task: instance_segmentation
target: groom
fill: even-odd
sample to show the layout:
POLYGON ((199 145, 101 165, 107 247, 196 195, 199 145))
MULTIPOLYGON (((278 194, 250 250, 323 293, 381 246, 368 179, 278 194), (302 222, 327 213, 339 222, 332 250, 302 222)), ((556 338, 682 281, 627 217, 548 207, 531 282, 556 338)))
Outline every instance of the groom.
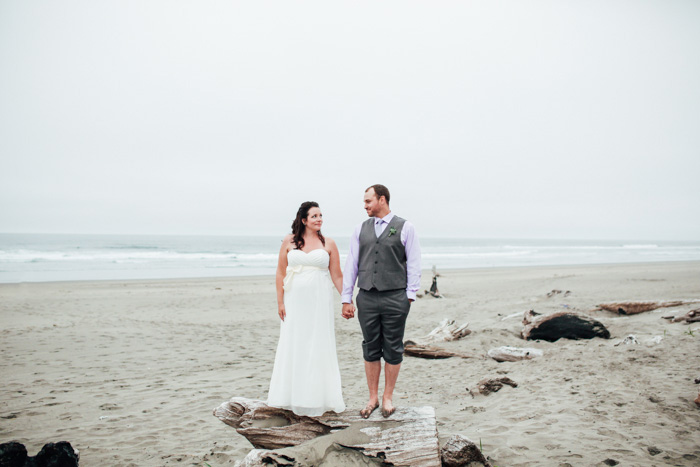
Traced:
POLYGON ((403 357, 403 338, 406 319, 420 284, 420 247, 413 224, 391 213, 389 206, 390 192, 385 186, 377 184, 366 189, 364 196, 364 206, 370 219, 357 226, 351 238, 349 252, 345 266, 342 299, 342 316, 347 319, 354 318, 355 310, 352 300, 355 281, 360 290, 357 296, 358 318, 363 334, 363 354, 370 397, 367 406, 359 413, 364 418, 368 418, 379 405, 378 388, 381 371, 381 359, 384 358, 385 386, 380 413, 385 417, 389 417, 395 409, 392 403, 393 392, 403 357))

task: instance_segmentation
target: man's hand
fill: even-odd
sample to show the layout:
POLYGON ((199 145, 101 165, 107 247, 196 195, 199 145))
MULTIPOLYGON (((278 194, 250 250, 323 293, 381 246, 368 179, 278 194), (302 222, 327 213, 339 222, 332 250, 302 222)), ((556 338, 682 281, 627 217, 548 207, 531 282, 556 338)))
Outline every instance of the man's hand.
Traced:
POLYGON ((346 319, 354 318, 355 312, 355 308, 353 303, 344 303, 343 302, 341 315, 346 319))

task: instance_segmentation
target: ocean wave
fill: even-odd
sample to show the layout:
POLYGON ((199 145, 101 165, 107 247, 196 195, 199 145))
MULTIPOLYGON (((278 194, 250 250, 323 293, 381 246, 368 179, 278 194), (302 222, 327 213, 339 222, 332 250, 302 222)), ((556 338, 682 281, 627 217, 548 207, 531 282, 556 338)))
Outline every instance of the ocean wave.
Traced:
POLYGON ((78 252, 70 251, 50 251, 18 250, 16 251, 0 251, 0 262, 11 263, 65 262, 104 262, 125 263, 171 261, 203 261, 214 260, 251 262, 276 261, 278 255, 270 253, 239 254, 233 253, 210 253, 144 250, 118 253, 110 250, 94 251, 82 251, 78 252))

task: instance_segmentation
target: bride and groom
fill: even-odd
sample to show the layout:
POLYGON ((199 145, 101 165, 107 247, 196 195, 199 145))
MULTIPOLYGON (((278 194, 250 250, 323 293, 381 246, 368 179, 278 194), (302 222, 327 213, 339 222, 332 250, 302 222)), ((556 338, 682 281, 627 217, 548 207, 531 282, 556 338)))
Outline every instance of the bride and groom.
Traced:
POLYGON ((350 241, 350 247, 343 274, 337 246, 333 240, 321 234, 322 214, 317 202, 306 202, 301 205, 292 226, 292 234, 286 236, 280 250, 276 279, 278 311, 281 321, 280 334, 268 396, 268 405, 291 410, 298 415, 319 416, 328 411, 341 412, 345 410, 336 350, 333 307, 333 287, 342 295, 342 317, 350 319, 357 315, 363 334, 362 350, 369 393, 368 403, 359 413, 366 419, 380 406, 378 388, 384 359, 385 387, 381 402, 381 413, 385 418, 394 413, 393 392, 403 357, 403 334, 411 303, 415 300, 420 280, 420 246, 412 224, 392 213, 389 208, 390 192, 384 185, 373 185, 364 192, 364 207, 370 218, 356 227, 350 241), (356 281, 359 289, 356 309, 352 299, 356 281))

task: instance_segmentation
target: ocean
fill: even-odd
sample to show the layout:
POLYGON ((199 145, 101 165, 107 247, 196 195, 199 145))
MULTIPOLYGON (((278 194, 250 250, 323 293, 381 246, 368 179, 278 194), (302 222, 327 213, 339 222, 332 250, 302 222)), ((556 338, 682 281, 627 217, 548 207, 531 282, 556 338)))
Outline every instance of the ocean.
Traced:
MULTIPOLYGON (((78 235, 50 234, 0 234, 0 283, 88 280, 106 280, 219 277, 261 275, 274 276, 281 237, 256 236, 78 235)), ((700 261, 700 242, 641 241, 545 240, 434 238, 420 238, 422 253, 422 263, 424 270, 436 265, 437 271, 455 268, 484 268, 549 265, 570 265, 676 261, 700 261)), ((342 267, 348 249, 349 237, 334 237, 340 249, 342 267)))

